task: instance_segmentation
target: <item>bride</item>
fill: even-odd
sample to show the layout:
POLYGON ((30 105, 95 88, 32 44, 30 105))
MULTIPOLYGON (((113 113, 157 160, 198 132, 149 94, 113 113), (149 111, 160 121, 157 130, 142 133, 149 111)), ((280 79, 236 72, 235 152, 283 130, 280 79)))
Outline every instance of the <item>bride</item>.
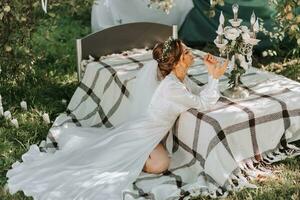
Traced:
POLYGON ((181 40, 169 38, 166 42, 157 44, 153 50, 153 57, 159 64, 150 66, 143 74, 160 82, 153 94, 147 109, 134 120, 130 120, 111 130, 101 133, 98 128, 86 127, 70 127, 64 129, 58 142, 59 150, 54 153, 40 152, 37 145, 31 145, 29 150, 22 157, 23 162, 15 162, 7 173, 9 193, 13 194, 22 190, 26 196, 31 196, 37 200, 99 200, 103 199, 118 200, 122 199, 122 192, 138 177, 142 170, 148 173, 160 173, 168 169, 170 160, 166 151, 160 142, 172 126, 178 116, 183 112, 191 108, 204 110, 216 103, 219 98, 218 81, 219 77, 223 75, 228 65, 228 61, 221 65, 210 53, 203 58, 209 74, 207 85, 201 88, 191 81, 186 75, 188 69, 193 62, 193 56, 189 49, 183 44, 181 40), (72 139, 63 141, 64 136, 71 138, 77 138, 77 140, 72 139), (151 71, 156 73, 148 73, 151 71))

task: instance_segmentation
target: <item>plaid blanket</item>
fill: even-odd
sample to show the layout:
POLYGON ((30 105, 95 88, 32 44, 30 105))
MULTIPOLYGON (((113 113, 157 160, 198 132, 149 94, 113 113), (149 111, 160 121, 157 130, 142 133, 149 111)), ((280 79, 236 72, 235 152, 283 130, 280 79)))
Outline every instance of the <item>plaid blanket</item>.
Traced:
MULTIPOLYGON (((286 158, 295 156, 300 154, 299 148, 290 142, 300 141, 300 84, 284 77, 251 68, 242 78, 243 86, 249 90, 250 95, 247 99, 239 100, 232 100, 222 96, 218 102, 212 109, 201 112, 195 109, 190 109, 179 116, 172 128, 162 141, 172 158, 170 169, 159 175, 149 174, 142 172, 138 178, 123 194, 123 199, 155 199, 159 200, 174 199, 188 199, 192 196, 203 195, 208 195, 212 197, 226 196, 230 190, 238 190, 244 187, 257 187, 249 182, 258 175, 271 175, 266 165, 286 158)), ((133 54, 117 55, 104 58, 96 62, 91 59, 83 62, 84 76, 72 98, 65 113, 61 114, 55 121, 47 136, 47 141, 40 144, 41 150, 54 152, 57 147, 54 131, 57 126, 91 126, 110 130, 126 120, 126 114, 130 99, 130 93, 137 72, 147 62, 151 59, 151 51, 140 51, 133 54)), ((195 62, 188 72, 190 79, 199 85, 204 85, 207 81, 207 72, 200 58, 205 53, 198 50, 193 50, 193 54, 197 57, 195 62)), ((221 91, 225 90, 228 78, 226 76, 220 80, 221 91)))

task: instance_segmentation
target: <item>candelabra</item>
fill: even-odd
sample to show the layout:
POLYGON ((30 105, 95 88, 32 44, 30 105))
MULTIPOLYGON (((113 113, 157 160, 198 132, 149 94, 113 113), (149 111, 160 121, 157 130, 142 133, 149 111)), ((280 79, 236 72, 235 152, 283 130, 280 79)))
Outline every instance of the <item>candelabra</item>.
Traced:
POLYGON ((256 34, 259 30, 259 25, 254 12, 252 13, 250 21, 250 29, 246 26, 240 24, 244 21, 238 17, 238 12, 239 8, 238 4, 233 4, 232 8, 234 16, 234 18, 228 20, 231 25, 224 27, 225 19, 222 10, 219 19, 219 25, 217 31, 216 30, 217 36, 214 41, 215 45, 219 48, 220 56, 225 57, 231 59, 230 65, 229 82, 229 88, 224 91, 224 95, 230 98, 245 98, 249 96, 249 91, 241 86, 241 77, 252 64, 252 58, 253 46, 258 44, 260 40, 256 39, 256 34))

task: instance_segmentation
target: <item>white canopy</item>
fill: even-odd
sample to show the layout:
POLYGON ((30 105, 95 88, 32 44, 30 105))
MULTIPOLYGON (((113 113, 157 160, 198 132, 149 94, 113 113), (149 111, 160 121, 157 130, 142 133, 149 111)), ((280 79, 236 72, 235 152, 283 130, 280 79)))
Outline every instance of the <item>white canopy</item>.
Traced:
POLYGON ((176 25, 180 28, 185 18, 188 13, 194 6, 192 0, 174 0, 175 4, 168 14, 162 10, 148 7, 149 1, 150 0, 95 0, 92 9, 91 20, 92 32, 94 32, 117 25, 128 23, 137 22, 154 22, 169 25, 176 25))

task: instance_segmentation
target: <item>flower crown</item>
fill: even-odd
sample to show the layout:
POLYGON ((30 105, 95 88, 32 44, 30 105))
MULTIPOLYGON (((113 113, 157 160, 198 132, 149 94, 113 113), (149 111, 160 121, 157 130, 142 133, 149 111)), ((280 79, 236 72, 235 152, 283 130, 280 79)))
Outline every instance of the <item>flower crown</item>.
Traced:
POLYGON ((159 60, 159 61, 163 61, 167 58, 167 54, 170 52, 171 48, 171 43, 174 41, 176 40, 171 37, 171 36, 164 42, 163 47, 162 56, 159 60))

